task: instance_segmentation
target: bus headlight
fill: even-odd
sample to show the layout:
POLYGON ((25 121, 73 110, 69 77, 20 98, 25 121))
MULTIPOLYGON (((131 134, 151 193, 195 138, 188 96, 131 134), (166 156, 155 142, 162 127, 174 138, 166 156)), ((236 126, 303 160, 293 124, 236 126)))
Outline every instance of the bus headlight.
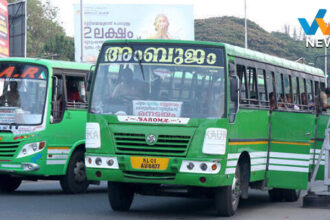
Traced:
POLYGON ((23 146, 23 147, 19 153, 17 157, 18 158, 20 158, 32 155, 33 154, 37 153, 41 151, 45 148, 46 142, 44 141, 40 142, 36 142, 27 144, 23 146))
POLYGON ((221 169, 221 165, 219 160, 207 161, 193 161, 183 160, 180 168, 180 172, 185 173, 191 173, 210 174, 215 174, 219 173, 220 169, 221 169))
POLYGON ((86 123, 86 145, 85 143, 86 148, 100 148, 101 144, 100 135, 100 127, 98 123, 86 123))
POLYGON ((202 152, 205 154, 220 155, 221 155, 225 154, 226 150, 227 130, 222 128, 208 128, 205 135, 204 140, 202 152))

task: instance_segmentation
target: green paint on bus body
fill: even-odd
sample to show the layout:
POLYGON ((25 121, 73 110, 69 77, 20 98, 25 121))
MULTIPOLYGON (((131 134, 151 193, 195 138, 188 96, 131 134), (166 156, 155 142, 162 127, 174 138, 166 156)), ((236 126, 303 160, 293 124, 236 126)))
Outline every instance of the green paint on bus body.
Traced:
MULTIPOLYGON (((289 112, 278 109, 271 111, 267 109, 250 109, 241 107, 236 115, 234 123, 229 120, 230 105, 229 103, 230 97, 228 65, 229 60, 234 61, 238 58, 302 72, 319 78, 324 81, 324 73, 319 69, 254 51, 226 44, 209 42, 161 40, 132 40, 126 41, 114 40, 105 42, 101 50, 93 80, 91 96, 93 101, 93 94, 100 85, 95 82, 100 66, 100 62, 104 62, 103 53, 106 48, 119 45, 128 47, 143 45, 168 47, 179 46, 205 48, 224 48, 225 54, 225 75, 226 79, 225 90, 225 114, 223 118, 203 118, 191 117, 186 124, 166 124, 118 120, 122 112, 117 115, 101 113, 96 110, 88 113, 87 122, 91 124, 95 123, 99 125, 99 132, 100 148, 87 148, 85 156, 87 164, 87 175, 89 180, 102 180, 119 182, 140 183, 175 184, 180 185, 209 187, 228 186, 232 185, 235 169, 241 155, 248 153, 250 164, 250 182, 265 180, 268 188, 301 189, 307 189, 308 176, 311 171, 310 160, 312 141, 315 136, 314 128, 316 124, 326 124, 328 116, 320 114, 316 122, 316 112, 289 112), (143 140, 139 140, 140 136, 145 139, 150 133, 158 137, 162 135, 170 137, 179 136, 188 137, 188 143, 182 151, 173 151, 169 143, 167 148, 152 151, 139 147, 143 140), (220 155, 203 154, 203 146, 205 134, 208 128, 222 128, 227 130, 225 154, 220 155), (179 172, 183 160, 191 161, 212 162, 218 159, 221 166, 219 173, 215 174, 193 173, 179 172), (153 170, 132 168, 131 156, 170 158, 166 170, 153 170), (112 168, 103 163, 99 167, 93 160, 97 158, 116 158, 119 167, 112 168), (120 146, 120 138, 129 138, 133 136, 137 138, 120 146), (199 178, 205 177, 206 181, 202 183, 199 178), (125 144, 131 146, 125 148, 125 144)), ((318 126, 317 137, 324 137, 324 126, 318 126)), ((320 149, 320 143, 316 142, 316 148, 320 149)))

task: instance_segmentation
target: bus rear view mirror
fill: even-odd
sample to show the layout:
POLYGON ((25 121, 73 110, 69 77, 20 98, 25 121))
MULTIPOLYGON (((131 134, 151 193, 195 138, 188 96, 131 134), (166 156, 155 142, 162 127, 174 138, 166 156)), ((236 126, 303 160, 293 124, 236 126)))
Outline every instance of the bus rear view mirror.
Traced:
POLYGON ((87 71, 86 82, 86 89, 88 93, 90 90, 91 85, 94 72, 95 72, 95 65, 93 65, 90 67, 90 71, 88 73, 87 71))
POLYGON ((234 62, 233 61, 229 61, 229 66, 228 64, 229 70, 229 75, 232 76, 236 76, 236 67, 234 62))
POLYGON ((239 87, 238 78, 236 77, 230 77, 230 93, 231 101, 236 102, 238 101, 238 95, 239 87))
POLYGON ((87 74, 86 81, 86 89, 89 93, 91 85, 92 81, 93 71, 89 71, 87 74))

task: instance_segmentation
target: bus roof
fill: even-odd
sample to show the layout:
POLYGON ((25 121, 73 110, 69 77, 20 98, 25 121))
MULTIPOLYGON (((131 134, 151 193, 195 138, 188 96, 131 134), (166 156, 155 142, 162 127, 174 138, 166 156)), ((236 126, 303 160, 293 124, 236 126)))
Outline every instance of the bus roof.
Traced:
POLYGON ((270 64, 290 69, 298 71, 301 71, 306 73, 324 77, 324 73, 321 69, 317 68, 304 64, 270 55, 256 51, 228 44, 222 43, 203 41, 195 41, 173 40, 153 40, 147 39, 149 40, 109 40, 104 43, 130 43, 128 42, 136 43, 140 42, 141 43, 162 43, 185 44, 193 44, 209 46, 224 46, 226 50, 226 53, 233 56, 240 57, 261 62, 270 64))
POLYGON ((25 62, 38 64, 48 66, 53 68, 66 69, 73 69, 90 70, 90 68, 92 65, 93 64, 83 63, 73 62, 56 60, 52 60, 35 58, 27 58, 15 57, 11 57, 9 58, 2 58, 1 57, 0 62, 25 62))

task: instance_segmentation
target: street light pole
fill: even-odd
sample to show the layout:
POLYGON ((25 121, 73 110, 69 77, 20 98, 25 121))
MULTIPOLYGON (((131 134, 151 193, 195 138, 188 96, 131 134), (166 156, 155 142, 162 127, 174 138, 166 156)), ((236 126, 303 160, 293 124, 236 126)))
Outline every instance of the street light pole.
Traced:
POLYGON ((80 14, 81 30, 81 62, 85 61, 84 60, 84 15, 83 4, 83 0, 80 0, 80 14))
POLYGON ((244 0, 244 4, 245 14, 245 48, 248 48, 247 35, 247 7, 246 0, 244 0))

